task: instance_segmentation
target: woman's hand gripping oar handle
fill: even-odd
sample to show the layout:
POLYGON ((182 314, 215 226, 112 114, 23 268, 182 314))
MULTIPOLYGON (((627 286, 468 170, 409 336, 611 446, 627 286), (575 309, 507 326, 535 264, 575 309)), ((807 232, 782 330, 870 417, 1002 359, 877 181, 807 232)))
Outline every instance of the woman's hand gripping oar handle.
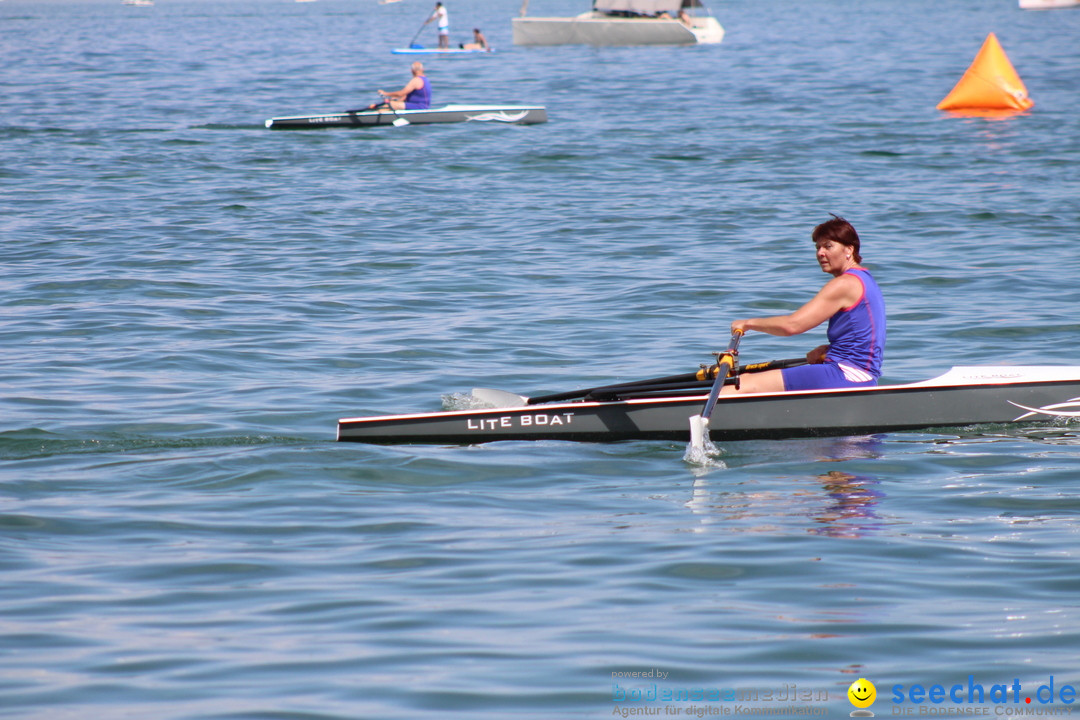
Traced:
POLYGON ((731 341, 728 349, 722 353, 718 354, 717 370, 714 382, 707 401, 701 414, 690 417, 691 443, 693 447, 703 450, 705 438, 708 431, 708 423, 722 388, 728 376, 732 374, 737 364, 738 346, 743 334, 741 329, 732 334, 731 341))

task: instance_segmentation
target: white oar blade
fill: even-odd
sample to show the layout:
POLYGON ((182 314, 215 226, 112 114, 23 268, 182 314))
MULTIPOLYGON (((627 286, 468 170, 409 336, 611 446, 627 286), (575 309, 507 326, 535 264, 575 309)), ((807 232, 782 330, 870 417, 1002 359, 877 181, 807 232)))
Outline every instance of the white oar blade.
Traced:
POLYGON ((691 447, 704 453, 706 446, 706 440, 708 436, 708 425, 709 421, 700 415, 695 415, 689 418, 690 424, 690 433, 691 437, 690 442, 691 447))
POLYGON ((396 127, 401 127, 406 126, 410 124, 408 120, 404 118, 399 117, 393 121, 392 125, 396 127))
POLYGON ((690 417, 690 430, 691 438, 683 457, 684 461, 695 466, 712 467, 719 466, 711 457, 716 453, 716 449, 709 438, 708 431, 709 420, 700 415, 690 417))
POLYGON ((521 407, 527 405, 528 398, 520 395, 501 390, 486 388, 472 388, 472 397, 477 401, 495 408, 521 407))

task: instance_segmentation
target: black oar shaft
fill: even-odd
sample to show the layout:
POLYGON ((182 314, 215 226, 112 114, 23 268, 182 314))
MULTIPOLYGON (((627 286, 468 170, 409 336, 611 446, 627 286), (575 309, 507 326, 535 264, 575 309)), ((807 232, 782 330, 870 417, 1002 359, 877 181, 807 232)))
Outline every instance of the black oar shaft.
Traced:
POLYGON ((718 363, 719 369, 711 391, 701 416, 703 420, 707 423, 714 408, 721 389, 728 375, 736 363, 738 346, 744 331, 739 330, 732 334, 730 347, 718 357, 718 363))
POLYGON ((781 369, 799 366, 807 364, 806 358, 794 358, 788 359, 771 361, 741 365, 738 369, 736 374, 760 372, 775 369, 781 369))
POLYGON ((583 398, 587 401, 601 401, 618 400, 643 396, 658 392, 699 389, 704 390, 711 386, 711 381, 704 381, 692 380, 692 381, 628 387, 616 386, 609 388, 600 388, 583 398))
POLYGON ((430 16, 425 22, 421 24, 421 25, 412 39, 409 44, 410 48, 414 43, 415 45, 416 40, 424 29, 424 28, 430 21, 430 16))
MULTIPOLYGON (((615 384, 559 393, 548 394, 529 398, 527 404, 531 405, 575 399, 579 398, 598 399, 602 396, 611 396, 629 391, 640 391, 647 386, 672 385, 678 383, 687 383, 683 388, 693 388, 696 381, 706 386, 710 379, 715 378, 718 367, 715 365, 696 372, 615 384)), ((796 358, 749 364, 739 367, 735 373, 754 372, 791 367, 807 363, 804 358, 796 358)), ((683 389, 679 387, 665 387, 664 389, 683 389)))
POLYGON ((528 404, 538 404, 586 397, 599 391, 611 391, 621 389, 632 389, 640 386, 692 381, 703 379, 705 370, 701 370, 695 373, 688 373, 658 378, 654 378, 613 385, 601 386, 578 390, 532 397, 528 398, 528 404))
MULTIPOLYGON (((686 390, 705 390, 711 388, 712 382, 708 381, 691 381, 674 383, 625 387, 599 388, 585 397, 585 401, 601 401, 622 400, 649 397, 655 397, 660 393, 673 393, 686 390)), ((737 376, 747 372, 759 372, 769 369, 776 369, 780 367, 793 367, 799 364, 806 364, 804 360, 790 360, 788 361, 775 361, 767 363, 758 363, 756 367, 750 370, 740 367, 734 375, 729 375, 724 381, 724 385, 734 385, 739 381, 737 376), (778 363, 789 363, 783 366, 778 363)))

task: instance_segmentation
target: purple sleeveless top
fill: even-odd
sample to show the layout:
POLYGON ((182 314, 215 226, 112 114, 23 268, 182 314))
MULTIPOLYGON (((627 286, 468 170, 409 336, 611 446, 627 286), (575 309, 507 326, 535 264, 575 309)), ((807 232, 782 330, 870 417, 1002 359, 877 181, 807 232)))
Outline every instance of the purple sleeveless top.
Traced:
POLYGON ((854 275, 861 281, 863 292, 859 300, 850 307, 839 310, 830 318, 827 334, 830 345, 827 355, 828 361, 846 365, 866 371, 876 378, 880 377, 886 336, 886 324, 884 300, 876 282, 867 270, 853 269, 846 272, 854 275))
POLYGON ((421 79, 423 84, 421 88, 416 89, 410 92, 405 98, 405 109, 430 109, 431 94, 429 82, 426 76, 422 76, 421 79))

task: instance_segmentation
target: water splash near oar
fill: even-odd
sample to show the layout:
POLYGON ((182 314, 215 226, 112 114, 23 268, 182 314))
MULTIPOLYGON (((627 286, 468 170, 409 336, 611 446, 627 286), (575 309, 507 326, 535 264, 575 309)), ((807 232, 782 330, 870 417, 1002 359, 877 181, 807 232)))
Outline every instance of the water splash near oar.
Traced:
POLYGON ((704 437, 693 438, 694 433, 693 428, 691 441, 687 446, 683 459, 686 463, 704 468, 726 468, 727 466, 721 458, 724 452, 709 439, 706 428, 704 437))

